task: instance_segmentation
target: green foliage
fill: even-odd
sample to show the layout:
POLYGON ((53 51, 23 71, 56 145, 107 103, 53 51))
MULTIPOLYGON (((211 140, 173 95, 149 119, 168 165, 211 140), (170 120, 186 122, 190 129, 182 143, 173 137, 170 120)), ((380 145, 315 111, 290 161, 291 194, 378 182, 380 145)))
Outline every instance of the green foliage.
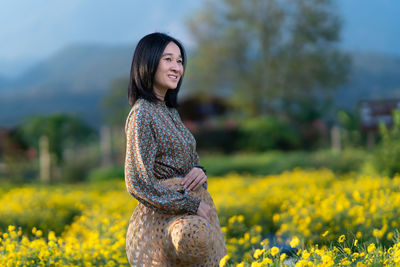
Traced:
POLYGON ((197 145, 197 149, 200 151, 214 152, 221 153, 231 153, 237 150, 237 146, 235 145, 238 135, 237 129, 226 129, 222 127, 216 127, 218 128, 207 129, 195 134, 197 145))
POLYGON ((113 179, 119 179, 123 180, 124 178, 124 170, 123 166, 110 166, 112 167, 107 167, 97 168, 91 171, 88 177, 88 181, 94 182, 103 181, 113 179))
POLYGON ((77 148, 69 148, 63 151, 65 156, 64 161, 60 166, 62 178, 63 182, 77 182, 86 181, 91 170, 95 169, 98 165, 101 160, 101 157, 99 145, 96 141, 92 143, 89 143, 84 146, 77 148))
POLYGON ((354 147, 361 146, 365 144, 365 136, 363 136, 360 130, 361 126, 359 115, 357 111, 349 112, 350 111, 339 110, 337 113, 337 117, 342 129, 341 130, 341 135, 342 143, 343 147, 354 147))
POLYGON ((67 147, 76 146, 94 138, 95 134, 94 130, 89 127, 82 119, 74 116, 63 114, 53 114, 55 115, 44 116, 46 115, 30 117, 24 121, 20 126, 18 131, 26 142, 32 147, 39 149, 39 140, 41 136, 47 136, 49 140, 49 145, 50 153, 54 154, 61 163, 63 159, 63 150, 67 147))
POLYGON ((102 105, 105 117, 108 124, 112 126, 123 126, 125 122, 126 116, 128 115, 130 108, 129 104, 127 97, 127 89, 129 82, 129 80, 125 78, 121 78, 114 81, 111 89, 102 101, 102 105))
POLYGON ((381 173, 388 176, 393 177, 396 173, 400 173, 400 111, 397 110, 393 112, 393 125, 391 129, 389 129, 382 123, 379 125, 380 133, 382 140, 376 150, 375 155, 374 161, 376 169, 381 173))
POLYGON ((226 95, 232 96, 231 100, 237 107, 251 115, 257 115, 269 113, 285 113, 290 118, 295 120, 305 117, 309 120, 315 119, 315 115, 327 112, 333 90, 347 79, 349 68, 349 58, 336 47, 339 41, 341 24, 340 19, 335 13, 332 0, 309 0, 289 1, 290 9, 286 1, 271 0, 267 1, 250 0, 207 2, 203 10, 191 18, 189 25, 197 47, 187 75, 193 92, 226 95))
POLYGON ((300 147, 300 134, 287 122, 268 115, 258 117, 245 120, 239 127, 239 137, 238 144, 239 150, 244 150, 256 152, 260 152, 272 149, 295 149, 300 147))
POLYGON ((332 169, 335 173, 344 173, 361 171, 366 163, 368 154, 364 150, 348 149, 338 153, 328 150, 324 150, 313 152, 296 151, 290 152, 271 151, 259 154, 245 154, 223 155, 201 155, 201 163, 207 168, 207 174, 211 176, 221 176, 231 172, 242 174, 262 175, 271 174, 276 174, 299 167, 307 169, 312 168, 319 168, 324 167, 332 169))

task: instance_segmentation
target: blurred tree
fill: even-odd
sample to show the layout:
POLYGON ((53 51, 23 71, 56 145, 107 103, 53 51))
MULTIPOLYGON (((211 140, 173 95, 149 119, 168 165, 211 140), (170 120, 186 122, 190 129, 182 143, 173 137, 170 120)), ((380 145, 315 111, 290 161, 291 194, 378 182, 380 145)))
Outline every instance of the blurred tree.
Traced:
POLYGON ((340 124, 342 133, 341 134, 342 142, 344 147, 359 147, 365 145, 365 137, 360 130, 361 126, 361 121, 359 116, 359 112, 356 110, 350 111, 342 110, 337 111, 337 119, 340 124))
POLYGON ((235 106, 253 116, 268 113, 280 113, 297 122, 307 122, 319 117, 328 109, 333 89, 346 80, 349 67, 349 57, 338 50, 336 46, 339 40, 339 34, 341 25, 339 17, 335 14, 333 1, 329 0, 224 0, 216 2, 207 2, 204 8, 189 20, 189 27, 197 47, 191 60, 187 75, 191 89, 195 94, 214 93, 230 98, 235 106))
POLYGON ((114 81, 111 87, 111 89, 102 101, 102 105, 105 119, 107 124, 113 127, 124 127, 125 121, 130 109, 127 96, 127 90, 129 82, 129 78, 121 78, 114 81))
POLYGON ((16 129, 0 129, 0 162, 4 163, 4 174, 0 169, 0 178, 6 178, 10 181, 17 182, 28 181, 24 178, 32 179, 35 175, 35 166, 29 163, 36 157, 36 152, 27 145, 18 133, 16 129))
POLYGON ((129 77, 122 77, 124 78, 116 79, 112 84, 111 89, 105 97, 103 98, 102 103, 105 121, 107 126, 103 128, 103 133, 107 132, 107 134, 103 134, 101 140, 103 147, 107 146, 108 152, 103 151, 103 155, 108 154, 110 163, 121 165, 124 161, 125 141, 125 135, 124 128, 126 119, 131 107, 130 107, 127 96, 127 90, 129 83, 129 77))
POLYGON ((382 122, 380 122, 379 127, 379 131, 382 138, 381 142, 378 146, 374 154, 374 163, 375 167, 381 174, 386 175, 392 177, 396 174, 400 174, 400 111, 396 109, 393 113, 393 124, 390 129, 382 122))
POLYGON ((76 117, 64 114, 56 114, 48 116, 36 116, 29 118, 23 123, 20 126, 18 130, 23 139, 31 146, 38 149, 40 136, 47 136, 49 140, 49 151, 56 156, 59 163, 63 162, 63 152, 65 148, 72 147, 86 142, 95 137, 95 132, 82 120, 76 117))

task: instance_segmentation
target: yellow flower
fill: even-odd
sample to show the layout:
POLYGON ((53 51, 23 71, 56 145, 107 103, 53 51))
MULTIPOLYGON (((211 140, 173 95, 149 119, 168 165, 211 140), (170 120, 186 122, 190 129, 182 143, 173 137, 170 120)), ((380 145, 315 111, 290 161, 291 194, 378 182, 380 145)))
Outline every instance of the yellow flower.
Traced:
POLYGON ((387 239, 390 240, 394 239, 393 238, 393 232, 389 232, 387 235, 387 239))
POLYGON ((326 263, 331 261, 332 260, 331 256, 325 254, 325 255, 322 256, 322 259, 323 263, 326 263))
POLYGON ((350 265, 351 263, 351 261, 350 261, 346 258, 341 261, 341 265, 350 265))
POLYGON ((349 248, 345 248, 343 249, 347 254, 351 254, 351 250, 349 248))
POLYGON ((41 230, 37 230, 35 234, 37 237, 41 237, 43 233, 41 230))
POLYGON ((262 246, 270 244, 269 243, 269 239, 265 239, 260 243, 262 246))
POLYGON ((360 239, 362 238, 362 234, 359 230, 356 234, 356 236, 359 240, 360 239))
POLYGON ((261 265, 270 264, 274 263, 273 262, 270 258, 266 257, 266 259, 265 257, 261 263, 261 265))
POLYGON ((368 246, 367 250, 369 254, 370 253, 373 252, 376 248, 375 244, 373 243, 372 243, 368 246))
POLYGON ((236 267, 244 267, 244 262, 243 261, 238 264, 236 264, 236 267))
POLYGON ((254 258, 257 259, 265 252, 265 249, 259 250, 261 249, 256 249, 253 255, 254 258))
POLYGON ((229 257, 231 256, 227 255, 225 256, 220 260, 219 267, 224 267, 229 259, 231 258, 229 257))
POLYGON ((293 248, 297 246, 298 246, 299 242, 300 242, 298 238, 298 237, 295 236, 295 238, 294 236, 290 243, 290 246, 293 248))
POLYGON ((10 232, 15 230, 15 226, 13 225, 9 225, 8 228, 9 233, 10 232))
POLYGON ((306 260, 310 257, 310 253, 306 250, 304 250, 302 254, 302 258, 306 260))
POLYGON ((329 231, 326 231, 320 236, 325 237, 328 235, 329 231))
POLYGON ((354 258, 358 258, 360 256, 359 253, 355 252, 352 254, 353 259, 354 258))
POLYGON ((282 253, 280 256, 280 261, 284 261, 287 255, 285 254, 287 253, 282 253))
POLYGON ((340 243, 344 242, 345 238, 345 235, 341 235, 338 239, 339 244, 340 243))
POLYGON ((358 242, 358 240, 356 238, 354 241, 354 246, 357 246, 358 242))
POLYGON ((279 248, 275 246, 271 248, 271 255, 274 256, 279 253, 279 248))

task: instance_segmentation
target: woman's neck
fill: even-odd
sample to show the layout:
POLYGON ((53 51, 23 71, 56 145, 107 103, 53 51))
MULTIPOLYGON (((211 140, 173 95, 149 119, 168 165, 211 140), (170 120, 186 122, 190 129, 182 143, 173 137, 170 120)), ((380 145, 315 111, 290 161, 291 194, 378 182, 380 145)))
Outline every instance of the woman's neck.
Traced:
POLYGON ((159 90, 155 89, 153 90, 155 95, 159 100, 164 101, 165 99, 166 91, 160 92, 159 90))

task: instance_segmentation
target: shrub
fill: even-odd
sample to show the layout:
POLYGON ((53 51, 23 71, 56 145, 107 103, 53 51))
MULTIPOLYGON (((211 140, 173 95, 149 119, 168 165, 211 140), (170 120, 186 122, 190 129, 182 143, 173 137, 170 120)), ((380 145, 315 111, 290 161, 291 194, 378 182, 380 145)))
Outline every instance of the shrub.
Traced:
POLYGON ((379 127, 382 140, 376 150, 374 159, 375 167, 381 174, 386 175, 393 177, 396 173, 400 173, 400 111, 395 111, 393 114, 393 125, 391 129, 388 129, 382 122, 379 127))
POLYGON ((298 131, 291 126, 288 122, 269 116, 261 116, 254 118, 248 119, 239 126, 239 136, 238 145, 240 150, 254 151, 258 152, 273 149, 295 149, 300 147, 301 141, 301 137, 298 131))
POLYGON ((88 180, 92 182, 102 181, 112 179, 118 178, 122 180, 123 180, 124 174, 124 170, 123 166, 112 166, 110 167, 104 167, 95 169, 91 171, 88 177, 88 180))

